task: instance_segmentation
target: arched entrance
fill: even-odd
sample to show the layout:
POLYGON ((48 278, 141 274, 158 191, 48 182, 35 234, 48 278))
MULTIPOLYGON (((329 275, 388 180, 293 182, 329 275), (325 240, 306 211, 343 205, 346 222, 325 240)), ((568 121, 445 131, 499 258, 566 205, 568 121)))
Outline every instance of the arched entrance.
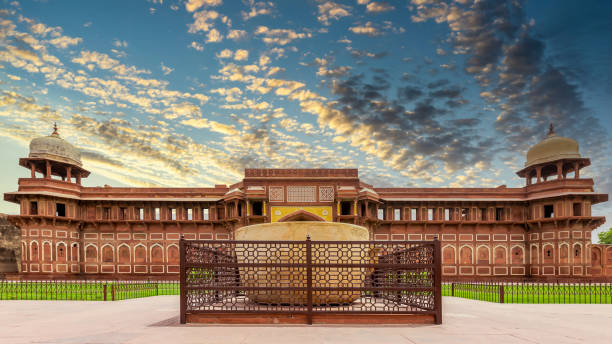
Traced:
POLYGON ((319 221, 323 222, 326 220, 319 216, 309 212, 303 210, 299 210, 299 211, 294 212, 283 217, 278 220, 278 222, 300 221, 319 221))

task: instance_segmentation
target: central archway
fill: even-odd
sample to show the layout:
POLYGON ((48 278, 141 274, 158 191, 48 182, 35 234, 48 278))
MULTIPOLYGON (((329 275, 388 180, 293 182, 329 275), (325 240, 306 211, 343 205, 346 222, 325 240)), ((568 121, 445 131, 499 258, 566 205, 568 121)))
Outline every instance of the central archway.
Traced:
POLYGON ((301 221, 318 221, 325 222, 325 219, 315 214, 303 210, 299 210, 299 211, 294 212, 283 217, 278 220, 278 222, 301 221))

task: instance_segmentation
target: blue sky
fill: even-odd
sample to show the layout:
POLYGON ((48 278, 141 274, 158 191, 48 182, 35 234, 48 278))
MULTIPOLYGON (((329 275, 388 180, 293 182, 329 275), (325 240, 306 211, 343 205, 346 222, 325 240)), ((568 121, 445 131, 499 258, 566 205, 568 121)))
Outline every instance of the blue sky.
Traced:
MULTIPOLYGON (((84 165, 93 172, 84 185, 202 186, 239 181, 245 167, 359 167, 361 179, 379 186, 471 187, 522 186, 524 182, 514 174, 523 166, 526 149, 543 138, 551 121, 559 134, 578 139, 582 153, 593 160, 585 174, 595 178, 597 191, 612 192, 609 134, 612 124, 610 93, 612 89, 610 2, 466 0, 354 1, 228 1, 218 0, 160 1, 0 1, 0 123, 3 165, 0 192, 15 191, 17 178, 29 174, 17 165, 17 158, 27 155, 27 145, 33 137, 49 134, 55 120, 62 136, 82 149, 84 165)), ((595 213, 612 216, 612 205, 597 206, 595 213)), ((15 207, 3 201, 0 211, 15 212, 15 207)))

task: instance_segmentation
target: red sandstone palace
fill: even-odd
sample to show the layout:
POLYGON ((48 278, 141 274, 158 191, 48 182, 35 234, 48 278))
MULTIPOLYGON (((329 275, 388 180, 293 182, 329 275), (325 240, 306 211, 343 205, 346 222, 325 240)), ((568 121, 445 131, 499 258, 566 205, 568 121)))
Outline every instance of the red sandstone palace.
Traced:
POLYGON ((158 188, 84 187, 80 182, 91 173, 83 168, 78 149, 61 139, 56 129, 50 136, 32 139, 28 158, 19 159, 19 164, 31 171, 30 178, 19 178, 18 191, 4 194, 4 200, 20 204, 20 214, 9 216, 8 220, 21 229, 21 252, 20 273, 25 276, 94 277, 150 276, 175 278, 179 268, 178 240, 182 234, 188 240, 232 240, 234 230, 242 226, 266 222, 307 220, 345 222, 366 226, 374 240, 442 240, 443 275, 449 278, 502 277, 581 277, 612 276, 612 246, 591 245, 591 232, 605 222, 605 217, 591 215, 591 206, 608 200, 608 194, 594 193, 594 180, 580 177, 580 169, 590 165, 590 160, 580 156, 577 141, 554 135, 552 128, 546 138, 529 150, 524 168, 516 173, 527 181, 523 188, 379 188, 360 181, 357 169, 246 169, 244 180, 229 186, 223 185, 207 188, 158 188))

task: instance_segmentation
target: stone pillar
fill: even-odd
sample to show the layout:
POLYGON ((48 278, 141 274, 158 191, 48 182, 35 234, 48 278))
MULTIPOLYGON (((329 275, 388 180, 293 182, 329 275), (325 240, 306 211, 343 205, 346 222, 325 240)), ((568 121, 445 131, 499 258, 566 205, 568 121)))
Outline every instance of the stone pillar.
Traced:
POLYGON ((563 172, 562 174, 563 167, 563 163, 561 162, 557 162, 557 179, 559 180, 563 179, 563 172))
POLYGON ((263 207, 262 212, 263 210, 263 216, 266 216, 267 214, 267 208, 266 201, 263 201, 263 207))
POLYGON ((579 166, 578 162, 575 162, 574 165, 575 176, 574 177, 575 179, 579 179, 579 166))
POLYGON ((30 163, 31 177, 32 178, 36 178, 35 171, 35 165, 32 163, 30 163))
POLYGON ((68 166, 66 172, 66 178, 69 183, 73 182, 71 180, 72 177, 71 174, 71 166, 68 166))
POLYGON ((542 178, 541 177, 541 171, 542 167, 540 166, 539 165, 536 169, 537 181, 537 183, 540 183, 542 178))
POLYGON ((81 176, 79 172, 77 175, 76 173, 76 183, 79 185, 81 185, 81 176))
POLYGON ((363 216, 367 218, 370 216, 369 210, 369 206, 367 198, 365 201, 365 214, 363 216))
POLYGON ((355 216, 358 215, 358 206, 357 199, 355 199, 354 202, 354 214, 355 216))
POLYGON ((46 170, 45 179, 51 179, 51 166, 49 161, 46 161, 46 170))
POLYGON ((529 174, 527 174, 526 179, 526 184, 527 186, 531 185, 531 178, 529 174))

